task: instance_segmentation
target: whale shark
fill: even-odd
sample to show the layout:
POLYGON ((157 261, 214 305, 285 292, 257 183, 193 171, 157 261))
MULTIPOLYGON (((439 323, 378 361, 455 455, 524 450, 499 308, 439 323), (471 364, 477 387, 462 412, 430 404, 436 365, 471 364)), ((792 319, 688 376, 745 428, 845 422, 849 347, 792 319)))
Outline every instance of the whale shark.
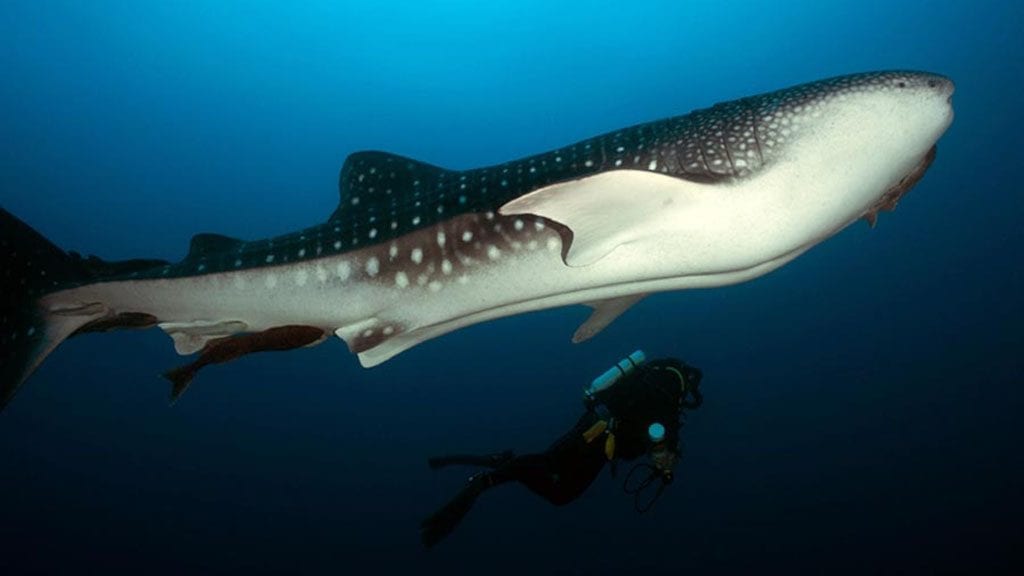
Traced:
POLYGON ((338 206, 326 221, 292 233, 265 239, 240 239, 212 233, 196 234, 185 257, 178 262, 144 259, 113 262, 60 249, 7 211, 0 209, 0 406, 5 406, 33 370, 65 339, 80 334, 130 328, 160 328, 172 338, 176 352, 196 359, 166 373, 176 400, 204 365, 231 361, 250 353, 316 345, 334 335, 343 341, 365 367, 375 366, 420 343, 469 325, 510 315, 575 304, 588 305, 593 311, 572 337, 574 343, 590 339, 646 295, 664 291, 725 286, 756 278, 780 267, 860 218, 874 224, 881 211, 891 210, 934 161, 936 143, 952 121, 952 81, 937 74, 907 71, 882 71, 836 77, 726 102, 678 116, 620 129, 535 155, 481 168, 453 170, 382 151, 352 152, 340 169, 338 206))

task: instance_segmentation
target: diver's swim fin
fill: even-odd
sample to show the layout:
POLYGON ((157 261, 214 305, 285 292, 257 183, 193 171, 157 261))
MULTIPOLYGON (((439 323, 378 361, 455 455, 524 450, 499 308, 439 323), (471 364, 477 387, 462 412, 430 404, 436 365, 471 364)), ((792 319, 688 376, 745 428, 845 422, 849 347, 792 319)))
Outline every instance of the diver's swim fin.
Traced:
POLYGON ((486 455, 448 455, 437 457, 428 458, 428 466, 432 469, 438 469, 450 466, 456 465, 479 466, 493 468, 497 468, 509 461, 515 456, 513 450, 506 450, 502 452, 486 455))
POLYGON ((431 547, 438 543, 454 530, 471 508, 478 496, 492 484, 488 473, 480 473, 471 477, 467 485, 447 504, 421 523, 421 540, 424 546, 431 547))

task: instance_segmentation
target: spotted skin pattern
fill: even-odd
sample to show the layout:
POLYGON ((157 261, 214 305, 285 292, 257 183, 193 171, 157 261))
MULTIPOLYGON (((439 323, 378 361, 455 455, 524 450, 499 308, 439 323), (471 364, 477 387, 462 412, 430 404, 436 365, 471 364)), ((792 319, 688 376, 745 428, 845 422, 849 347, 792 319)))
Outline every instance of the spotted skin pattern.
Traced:
MULTIPOLYGON (((393 246, 392 241, 428 229, 441 239, 437 251, 422 245, 433 257, 416 262, 420 269, 405 272, 407 279, 444 270, 446 240, 473 234, 475 250, 508 249, 515 242, 530 242, 516 233, 544 222, 536 220, 518 225, 495 214, 499 207, 513 199, 546 186, 618 169, 641 169, 695 182, 715 183, 749 178, 785 152, 787 143, 799 137, 804 119, 818 118, 824 104, 861 92, 896 90, 928 80, 910 72, 884 72, 844 76, 723 103, 677 117, 641 124, 578 142, 556 150, 497 165, 463 171, 452 171, 384 152, 357 152, 347 158, 339 179, 340 203, 328 222, 293 233, 264 240, 246 242, 209 234, 197 237, 189 257, 179 263, 130 274, 123 278, 169 278, 241 270, 310 261, 379 245, 393 246), (502 230, 485 230, 489 223, 502 230), (478 217, 458 219, 468 213, 478 217), (464 226, 443 225, 458 221, 464 226)), ((386 251, 357 270, 339 270, 337 276, 345 281, 353 271, 372 278, 396 273, 385 266, 398 260, 386 251)), ((308 273, 308 280, 327 273, 313 267, 308 273)), ((452 266, 465 259, 447 256, 452 266)))

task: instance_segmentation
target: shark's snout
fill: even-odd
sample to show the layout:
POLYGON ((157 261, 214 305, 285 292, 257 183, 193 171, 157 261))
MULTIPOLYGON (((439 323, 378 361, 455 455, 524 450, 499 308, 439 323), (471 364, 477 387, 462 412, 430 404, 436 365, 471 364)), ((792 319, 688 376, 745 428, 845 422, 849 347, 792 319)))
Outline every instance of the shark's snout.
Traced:
POLYGON ((921 125, 930 141, 922 144, 922 150, 929 148, 948 127, 953 117, 952 96, 955 90, 955 83, 946 76, 925 72, 907 72, 896 76, 890 80, 890 87, 896 87, 895 94, 910 97, 904 100, 905 113, 897 120, 910 124, 914 116, 921 116, 921 125))
POLYGON ((946 77, 937 75, 932 75, 932 77, 928 80, 927 85, 932 88, 945 98, 947 103, 952 103, 952 96, 955 91, 955 83, 950 79, 946 77))
POLYGON ((952 107, 952 97, 955 91, 955 84, 951 79, 941 75, 929 74, 926 83, 929 89, 938 95, 947 106, 952 107))
POLYGON ((955 85, 952 80, 944 76, 933 74, 928 74, 926 83, 929 88, 933 88, 942 94, 947 96, 952 95, 955 89, 955 85))
POLYGON ((925 72, 909 72, 893 77, 890 81, 897 89, 904 90, 926 90, 947 98, 951 97, 955 89, 955 84, 950 78, 937 74, 925 72))

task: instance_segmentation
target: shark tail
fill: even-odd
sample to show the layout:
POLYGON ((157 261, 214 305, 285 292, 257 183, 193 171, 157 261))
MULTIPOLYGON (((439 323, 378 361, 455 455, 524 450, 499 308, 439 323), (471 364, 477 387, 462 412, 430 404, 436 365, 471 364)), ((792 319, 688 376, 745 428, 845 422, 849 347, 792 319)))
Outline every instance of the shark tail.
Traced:
POLYGON ((47 294, 90 279, 91 275, 82 258, 65 252, 7 211, 0 208, 0 411, 7 405, 25 380, 52 350, 89 319, 74 321, 52 315, 40 306, 39 299, 47 294))
POLYGON ((167 263, 159 260, 131 260, 119 262, 107 262, 92 256, 85 258, 74 252, 65 252, 6 210, 0 208, 0 412, 9 403, 26 379, 58 345, 72 335, 83 332, 152 325, 155 319, 144 314, 126 314, 110 317, 105 307, 99 304, 73 310, 50 311, 41 306, 41 299, 48 294, 125 273, 140 270, 167 263))

